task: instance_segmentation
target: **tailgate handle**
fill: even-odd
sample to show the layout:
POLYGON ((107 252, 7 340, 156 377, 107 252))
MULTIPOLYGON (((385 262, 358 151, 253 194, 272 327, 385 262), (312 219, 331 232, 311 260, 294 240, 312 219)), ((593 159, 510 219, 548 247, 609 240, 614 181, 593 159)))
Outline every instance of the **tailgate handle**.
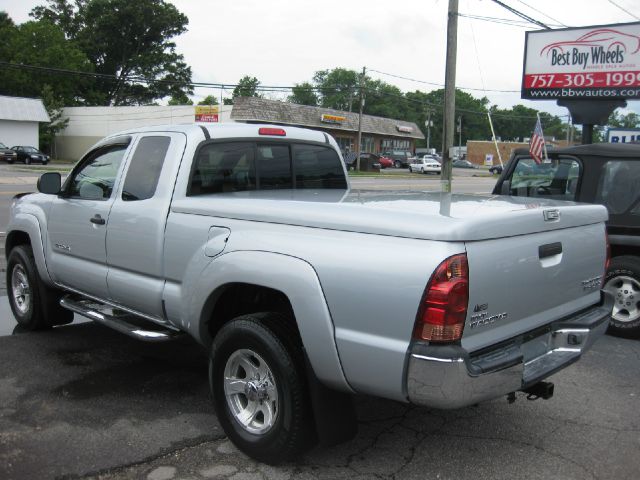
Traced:
POLYGON ((541 259, 557 255, 562 253, 562 246, 561 242, 552 243, 539 246, 539 258, 541 259))

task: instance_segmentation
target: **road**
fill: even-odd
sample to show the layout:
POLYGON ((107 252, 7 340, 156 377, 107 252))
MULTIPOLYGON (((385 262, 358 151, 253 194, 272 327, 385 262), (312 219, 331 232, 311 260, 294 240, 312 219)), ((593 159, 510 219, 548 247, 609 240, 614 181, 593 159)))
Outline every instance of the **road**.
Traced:
MULTIPOLYGON (((272 479, 473 479, 637 479, 640 468, 640 341, 606 336, 578 363, 553 376, 557 392, 551 400, 530 402, 521 394, 512 406, 503 399, 456 411, 436 411, 368 397, 356 398, 360 432, 354 440, 330 449, 317 449, 291 463, 277 468, 256 463, 236 451, 223 434, 209 402, 205 351, 187 338, 160 345, 142 344, 91 322, 77 323, 40 333, 21 333, 8 310, 6 296, 0 296, 0 478, 4 480, 64 478, 118 479, 145 478, 151 480, 226 478, 235 480, 272 479)), ((353 188, 371 189, 404 188, 419 190, 439 190, 439 178, 411 178, 395 173, 392 179, 353 178, 353 188)), ((495 180, 461 174, 454 180, 454 192, 489 192, 495 180)), ((0 212, 7 211, 11 194, 34 184, 7 185, 0 176, 0 212)), ((0 215, 0 232, 7 225, 0 215)))

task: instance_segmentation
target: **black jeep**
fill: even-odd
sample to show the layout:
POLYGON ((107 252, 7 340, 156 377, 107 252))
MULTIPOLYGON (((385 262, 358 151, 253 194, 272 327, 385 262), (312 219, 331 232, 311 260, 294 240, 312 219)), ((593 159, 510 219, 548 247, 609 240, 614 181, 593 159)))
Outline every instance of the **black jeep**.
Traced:
POLYGON ((493 194, 547 198, 601 204, 606 206, 609 212, 607 228, 611 250, 611 262, 606 274, 604 288, 613 293, 615 300, 610 327, 614 333, 640 336, 640 144, 595 144, 548 150, 548 159, 537 165, 525 148, 515 150, 494 188, 493 194))

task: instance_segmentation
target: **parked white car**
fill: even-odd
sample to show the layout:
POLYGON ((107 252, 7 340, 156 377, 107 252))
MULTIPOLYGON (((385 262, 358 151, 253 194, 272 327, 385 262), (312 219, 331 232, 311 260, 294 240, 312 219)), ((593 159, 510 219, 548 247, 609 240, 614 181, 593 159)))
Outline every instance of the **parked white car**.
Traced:
POLYGON ((429 155, 424 155, 423 157, 415 160, 409 165, 409 169, 410 173, 416 172, 421 173, 430 173, 441 174, 441 166, 439 162, 429 155))

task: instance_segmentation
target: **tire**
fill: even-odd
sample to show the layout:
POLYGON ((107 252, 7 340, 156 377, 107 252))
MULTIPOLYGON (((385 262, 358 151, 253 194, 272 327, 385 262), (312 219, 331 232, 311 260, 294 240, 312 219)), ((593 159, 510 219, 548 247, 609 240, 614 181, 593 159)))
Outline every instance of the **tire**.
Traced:
POLYGON ((57 290, 47 287, 39 278, 32 250, 29 245, 20 245, 13 248, 8 257, 6 275, 7 292, 11 309, 16 320, 20 326, 26 330, 32 331, 46 329, 56 325, 69 324, 73 319, 73 313, 63 308, 58 304, 63 293, 57 290))
POLYGON ((31 164, 31 160, 30 158, 26 158, 25 161, 25 165, 29 165, 31 164))
POLYGON ((402 167, 402 165, 400 161, 395 161, 394 163, 394 167, 398 169, 402 167))
POLYGON ((409 169, 409 173, 413 173, 412 167, 410 165, 409 169))
POLYGON ((640 337, 640 258, 633 256, 619 256, 612 259, 605 277, 604 289, 613 294, 615 302, 609 327, 609 332, 618 335, 640 337))
POLYGON ((425 173, 423 168, 421 168, 420 171, 421 174, 424 174, 425 173))
POLYGON ((291 459, 311 447, 315 440, 312 412, 306 381, 303 353, 297 333, 288 327, 294 320, 277 313, 257 313, 238 317, 223 326, 215 338, 211 350, 209 366, 209 381, 215 407, 220 423, 230 440, 243 452, 256 460, 270 464, 277 464, 291 459), (244 379, 257 376, 261 381, 244 379))
POLYGON ((43 160, 42 165, 46 165, 50 162, 47 161, 44 161, 43 160))

